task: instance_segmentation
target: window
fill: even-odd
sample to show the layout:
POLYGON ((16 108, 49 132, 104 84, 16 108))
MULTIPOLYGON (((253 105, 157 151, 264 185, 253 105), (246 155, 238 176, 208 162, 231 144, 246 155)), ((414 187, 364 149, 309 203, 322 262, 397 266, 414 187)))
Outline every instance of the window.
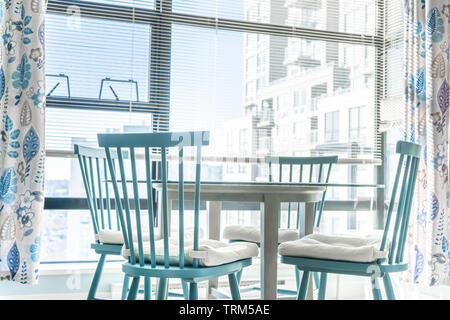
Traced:
POLYGON ((300 100, 301 105, 306 105, 306 92, 307 91, 303 90, 301 92, 301 102, 300 100))
POLYGON ((263 78, 259 78, 258 80, 257 78, 257 83, 256 90, 262 90, 260 89, 264 88, 265 84, 265 79, 263 78))
POLYGON ((299 105, 299 93, 297 90, 293 92, 293 103, 294 107, 298 107, 299 105))
POLYGON ((257 54, 257 70, 260 71, 263 64, 263 60, 262 62, 263 59, 261 54, 257 54))
POLYGON ((249 147, 250 149, 248 135, 248 129, 246 128, 244 128, 239 130, 239 141, 238 139, 239 147, 239 154, 243 156, 247 155, 249 152, 249 147))
MULTIPOLYGON (((47 102, 47 150, 71 150, 74 142, 95 145, 96 132, 207 130, 211 131, 211 144, 205 151, 205 156, 218 155, 260 157, 270 154, 309 156, 315 154, 338 154, 342 158, 349 158, 349 137, 340 133, 339 113, 329 112, 337 105, 349 108, 365 105, 366 124, 364 146, 356 156, 377 163, 379 159, 378 104, 382 78, 375 72, 377 64, 383 63, 379 50, 383 50, 382 27, 384 12, 376 0, 304 1, 301 8, 297 5, 286 5, 286 1, 208 0, 117 0, 63 1, 49 0, 46 26, 47 102), (260 107, 263 101, 275 101, 269 121, 262 117, 260 107), (297 135, 305 133, 307 143, 289 143, 285 137, 294 129, 297 135), (357 65, 366 65, 367 81, 352 69, 357 65), (246 139, 242 146, 236 146, 237 135, 245 129, 246 139), (292 104, 306 111, 292 116, 292 104), (236 135, 227 142, 226 136, 231 132, 236 135), (358 55, 346 57, 349 52, 362 52, 358 55), (366 4, 368 15, 363 13, 366 4)), ((48 166, 62 168, 47 175, 48 196, 80 197, 84 195, 76 161, 70 159, 49 157, 48 166)), ((205 171, 212 180, 227 180, 227 173, 246 172, 245 179, 267 181, 266 173, 259 164, 246 164, 244 168, 235 163, 208 163, 205 171)), ((54 209, 64 228, 72 228, 68 217, 80 212, 54 209)), ((348 169, 343 165, 334 178, 342 182, 348 180, 348 169)), ((394 84, 402 83, 393 73, 387 78, 394 84)), ((336 198, 346 199, 346 195, 336 192, 336 198)), ((375 180, 370 173, 367 180, 375 180)), ((56 233, 52 241, 59 241, 56 233)))
POLYGON ((325 113, 325 142, 337 142, 339 139, 339 111, 335 111, 333 112, 329 112, 325 113))
POLYGON ((318 120, 317 116, 314 116, 310 118, 310 143, 315 145, 318 141, 318 120))
POLYGON ((361 116, 364 111, 364 107, 355 107, 349 109, 349 139, 354 140, 358 140, 362 138, 365 127, 365 123, 361 120, 361 116))
POLYGON ((149 63, 151 26, 122 21, 110 21, 92 17, 55 14, 50 12, 46 18, 46 87, 47 93, 46 150, 73 150, 73 142, 84 142, 95 146, 97 132, 146 131, 153 130, 151 106, 149 100, 149 63), (100 124, 98 119, 105 119, 100 124))

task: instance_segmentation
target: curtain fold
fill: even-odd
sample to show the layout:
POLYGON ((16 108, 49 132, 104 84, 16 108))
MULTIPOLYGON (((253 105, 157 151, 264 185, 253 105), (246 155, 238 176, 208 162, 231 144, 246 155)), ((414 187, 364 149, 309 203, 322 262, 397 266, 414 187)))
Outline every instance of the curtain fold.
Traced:
POLYGON ((44 199, 43 192, 45 151, 44 144, 45 76, 44 36, 46 0, 6 0, 0 2, 1 35, 0 96, 1 111, 0 118, 1 139, 0 146, 0 279, 30 284, 37 284, 39 265, 40 239, 44 199))
POLYGON ((449 37, 450 5, 449 0, 405 0, 405 83, 406 87, 405 116, 405 139, 423 145, 423 155, 420 162, 415 193, 415 210, 411 214, 409 233, 408 237, 410 269, 409 274, 410 281, 431 286, 450 284, 449 251, 449 185, 448 181, 449 151, 448 147, 449 125, 449 69, 450 41, 449 37))

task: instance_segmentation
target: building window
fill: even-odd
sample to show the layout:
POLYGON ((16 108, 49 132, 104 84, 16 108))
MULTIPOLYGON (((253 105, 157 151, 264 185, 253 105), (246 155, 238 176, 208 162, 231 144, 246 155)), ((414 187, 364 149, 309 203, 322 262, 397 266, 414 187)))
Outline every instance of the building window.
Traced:
POLYGON ((293 105, 294 107, 298 107, 299 105, 299 91, 295 90, 297 91, 294 91, 293 96, 293 105))
POLYGON ((263 78, 259 78, 258 80, 257 78, 256 89, 256 90, 260 90, 260 89, 264 88, 265 84, 265 79, 263 78))
POLYGON ((302 90, 301 95, 301 105, 305 105, 306 103, 306 90, 302 90))
POLYGON ((343 52, 343 65, 346 66, 347 66, 348 58, 348 48, 346 47, 344 47, 343 52))
POLYGON ((329 143, 330 142, 338 142, 339 138, 339 111, 335 111, 333 112, 329 112, 325 113, 325 142, 329 143))
POLYGON ((349 109, 349 139, 355 140, 363 138, 362 137, 362 133, 365 128, 365 125, 363 128, 361 118, 361 113, 364 109, 364 107, 355 107, 349 109))
POLYGON ((316 116, 314 116, 310 118, 310 143, 313 144, 317 144, 318 140, 318 117, 316 116))
POLYGON ((239 129, 239 142, 238 140, 239 146, 239 155, 242 156, 246 156, 249 152, 250 151, 249 148, 250 148, 248 138, 248 129, 246 128, 242 128, 244 129, 239 129))

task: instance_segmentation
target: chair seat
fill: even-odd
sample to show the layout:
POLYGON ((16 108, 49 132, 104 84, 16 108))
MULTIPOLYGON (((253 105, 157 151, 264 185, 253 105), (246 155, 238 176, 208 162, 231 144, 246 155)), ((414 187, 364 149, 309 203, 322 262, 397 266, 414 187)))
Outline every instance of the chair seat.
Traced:
POLYGON ((202 267, 195 268, 188 266, 181 268, 177 266, 173 266, 169 268, 165 268, 164 265, 156 265, 155 269, 148 264, 141 266, 138 264, 132 264, 128 262, 123 264, 122 267, 123 272, 132 277, 143 276, 161 278, 179 278, 191 282, 198 282, 207 280, 230 274, 231 273, 235 273, 252 264, 252 259, 250 258, 216 266, 202 267))
POLYGON ((402 272, 408 270, 408 263, 404 262, 401 263, 389 264, 385 261, 377 262, 358 262, 342 261, 323 259, 309 258, 289 256, 280 256, 280 263, 294 265, 301 270, 315 272, 320 272, 349 275, 370 276, 372 275, 374 271, 385 272, 402 272))
POLYGON ((374 237, 358 237, 336 236, 332 236, 320 234, 311 234, 297 240, 283 243, 279 246, 279 255, 284 256, 301 257, 354 262, 372 262, 386 257, 388 252, 379 250, 380 242, 378 238, 374 237))
MULTIPOLYGON (((198 258, 200 266, 205 267, 216 266, 254 257, 258 256, 259 249, 257 245, 253 243, 247 243, 243 242, 237 243, 226 243, 215 240, 203 239, 199 240, 199 244, 197 252, 193 250, 193 240, 185 238, 184 249, 185 261, 185 266, 193 266, 193 258, 198 258)), ((169 247, 170 265, 174 266, 179 265, 179 243, 178 238, 173 237, 169 239, 169 247)), ((164 239, 161 239, 155 242, 155 246, 156 264, 164 264, 164 239)), ((143 242, 144 259, 146 263, 150 263, 150 247, 149 242, 143 242)), ((122 252, 123 257, 128 258, 129 256, 129 250, 124 249, 122 252)), ((134 249, 136 257, 139 257, 137 244, 134 249)))
MULTIPOLYGON (((261 239, 261 235, 259 227, 248 226, 232 225, 226 227, 223 233, 223 237, 228 240, 241 241, 245 241, 249 242, 260 243, 261 239)), ((299 234, 298 230, 294 229, 278 229, 278 243, 282 243, 288 241, 293 241, 299 239, 299 234)))

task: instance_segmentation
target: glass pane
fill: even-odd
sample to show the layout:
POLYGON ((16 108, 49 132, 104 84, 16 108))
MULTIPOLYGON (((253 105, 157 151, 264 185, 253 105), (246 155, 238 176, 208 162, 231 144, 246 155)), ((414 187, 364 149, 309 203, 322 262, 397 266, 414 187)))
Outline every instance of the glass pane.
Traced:
MULTIPOLYGON (((98 261, 98 255, 94 250, 90 248, 91 243, 95 242, 93 229, 89 211, 73 210, 68 211, 58 210, 46 210, 44 216, 44 227, 41 236, 41 262, 69 261, 98 261)), ((120 260, 120 256, 111 256, 107 259, 116 260, 120 260)))
POLYGON ((150 26, 142 24, 93 18, 64 15, 48 14, 46 18, 46 84, 47 94, 53 97, 69 97, 69 90, 71 97, 108 100, 133 101, 148 101, 148 89, 150 26))
POLYGON ((206 1, 200 0, 173 0, 173 12, 207 16, 246 21, 265 23, 323 30, 337 31, 353 33, 375 34, 377 6, 376 1, 368 0, 260 0, 229 0, 225 1, 219 0, 206 1))
POLYGON ((151 122, 153 116, 149 113, 145 113, 118 111, 110 111, 90 109, 57 108, 54 107, 46 109, 46 150, 73 150, 73 144, 76 143, 89 146, 97 146, 97 133, 140 132, 152 132, 151 122))
MULTIPOLYGON (((171 90, 170 130, 211 130, 211 145, 205 149, 205 154, 231 156, 264 156, 269 154, 286 155, 337 154, 341 157, 372 158, 375 149, 374 74, 374 47, 370 46, 253 34, 234 31, 214 30, 203 28, 174 25, 172 31, 171 90), (352 146, 349 139, 349 109, 363 106, 365 111, 359 122, 367 124, 365 135, 352 146), (294 128, 310 128, 310 130, 298 130, 294 128), (243 144, 249 145, 244 152, 243 144), (348 59, 343 58, 346 50, 348 59), (244 135, 240 129, 247 129, 244 135)), ((261 173, 255 172, 244 177, 255 180, 261 173)), ((227 168, 228 173, 234 169, 227 168)))

